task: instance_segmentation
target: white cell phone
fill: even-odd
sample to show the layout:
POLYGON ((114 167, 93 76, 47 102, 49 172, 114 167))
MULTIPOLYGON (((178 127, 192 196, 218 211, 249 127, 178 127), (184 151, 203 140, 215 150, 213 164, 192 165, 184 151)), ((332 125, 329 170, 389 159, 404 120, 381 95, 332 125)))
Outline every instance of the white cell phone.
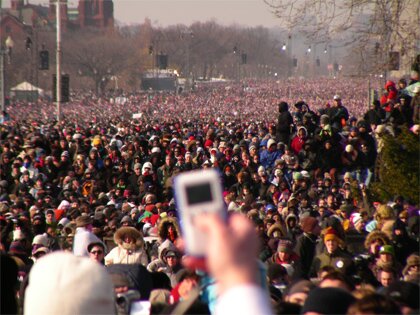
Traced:
POLYGON ((226 218, 226 211, 220 178, 216 170, 212 169, 187 172, 177 175, 174 180, 174 185, 175 199, 181 218, 180 222, 186 248, 186 252, 190 255, 201 257, 205 256, 207 244, 208 240, 205 233, 196 228, 194 220, 197 215, 203 213, 217 213, 224 221, 226 218))

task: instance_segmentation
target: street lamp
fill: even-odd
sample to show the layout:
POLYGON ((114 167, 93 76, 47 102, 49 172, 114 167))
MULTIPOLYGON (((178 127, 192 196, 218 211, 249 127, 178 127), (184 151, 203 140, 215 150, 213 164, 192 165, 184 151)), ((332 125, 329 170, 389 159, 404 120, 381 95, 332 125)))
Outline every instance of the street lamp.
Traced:
POLYGON ((237 69, 237 79, 238 83, 240 81, 241 73, 241 65, 246 65, 248 57, 246 52, 239 49, 237 45, 235 45, 233 49, 233 54, 237 56, 238 56, 237 69))
POLYGON ((4 47, 0 47, 0 104, 1 114, 2 116, 5 110, 5 78, 5 63, 4 60, 6 55, 8 59, 8 63, 10 63, 11 59, 12 50, 14 45, 14 41, 12 39, 10 35, 9 35, 5 41, 5 49, 2 48, 4 47))
POLYGON ((307 50, 308 53, 312 52, 311 51, 311 46, 309 46, 307 50))
POLYGON ((286 51, 287 47, 285 43, 283 43, 282 48, 283 51, 286 51))

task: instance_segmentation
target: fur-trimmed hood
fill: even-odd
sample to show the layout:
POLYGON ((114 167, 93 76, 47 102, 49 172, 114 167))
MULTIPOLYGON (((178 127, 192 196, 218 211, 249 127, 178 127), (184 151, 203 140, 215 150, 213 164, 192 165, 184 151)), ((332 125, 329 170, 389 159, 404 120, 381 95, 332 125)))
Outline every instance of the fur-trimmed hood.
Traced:
POLYGON ((379 239, 383 242, 384 245, 390 244, 390 239, 384 232, 377 230, 370 232, 367 236, 364 244, 366 249, 369 249, 370 245, 374 240, 379 239))
POLYGON ((172 224, 175 228, 177 235, 178 238, 179 236, 180 238, 181 234, 178 222, 176 219, 177 218, 170 217, 166 217, 159 222, 158 229, 158 236, 159 236, 161 240, 165 240, 167 237, 165 236, 165 232, 169 224, 172 224))
POLYGON ((126 236, 130 236, 132 238, 136 241, 132 249, 137 250, 143 248, 144 244, 143 236, 142 233, 133 227, 121 227, 115 232, 114 237, 114 241, 118 246, 122 246, 123 245, 123 241, 126 236))
POLYGON ((275 237, 277 238, 284 237, 286 236, 286 232, 284 227, 283 225, 279 223, 274 223, 269 229, 267 233, 268 237, 273 238, 274 238, 274 234, 277 230, 278 231, 280 232, 280 236, 275 237))

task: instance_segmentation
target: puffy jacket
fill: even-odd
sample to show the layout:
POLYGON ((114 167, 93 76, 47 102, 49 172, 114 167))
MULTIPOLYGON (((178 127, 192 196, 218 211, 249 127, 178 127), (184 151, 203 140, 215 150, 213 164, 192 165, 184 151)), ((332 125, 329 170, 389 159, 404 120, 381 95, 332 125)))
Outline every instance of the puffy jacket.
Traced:
POLYGON ((109 254, 105 258, 105 265, 116 264, 141 264, 147 266, 148 262, 148 258, 145 250, 144 249, 144 243, 142 234, 133 227, 122 227, 116 231, 114 237, 114 241, 118 246, 112 249, 109 254), (128 244, 123 241, 126 236, 128 236, 135 240, 135 242, 128 244))

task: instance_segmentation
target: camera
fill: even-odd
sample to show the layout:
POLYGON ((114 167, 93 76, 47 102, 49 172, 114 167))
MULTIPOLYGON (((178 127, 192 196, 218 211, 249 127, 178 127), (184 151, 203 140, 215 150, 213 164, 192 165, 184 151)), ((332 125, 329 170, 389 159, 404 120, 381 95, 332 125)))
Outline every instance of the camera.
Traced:
POLYGON ((215 213, 225 220, 226 216, 225 203, 224 205, 221 183, 217 171, 212 168, 207 170, 200 170, 183 173, 175 177, 174 182, 175 200, 181 216, 181 228, 184 236, 187 253, 194 256, 204 256, 207 245, 207 240, 206 235, 196 228, 194 219, 198 214, 205 213, 215 213))
POLYGON ((131 306, 133 302, 139 300, 141 296, 139 292, 135 290, 129 290, 123 293, 118 293, 116 296, 116 301, 115 299, 116 304, 117 312, 118 315, 129 315, 131 311, 131 306))

